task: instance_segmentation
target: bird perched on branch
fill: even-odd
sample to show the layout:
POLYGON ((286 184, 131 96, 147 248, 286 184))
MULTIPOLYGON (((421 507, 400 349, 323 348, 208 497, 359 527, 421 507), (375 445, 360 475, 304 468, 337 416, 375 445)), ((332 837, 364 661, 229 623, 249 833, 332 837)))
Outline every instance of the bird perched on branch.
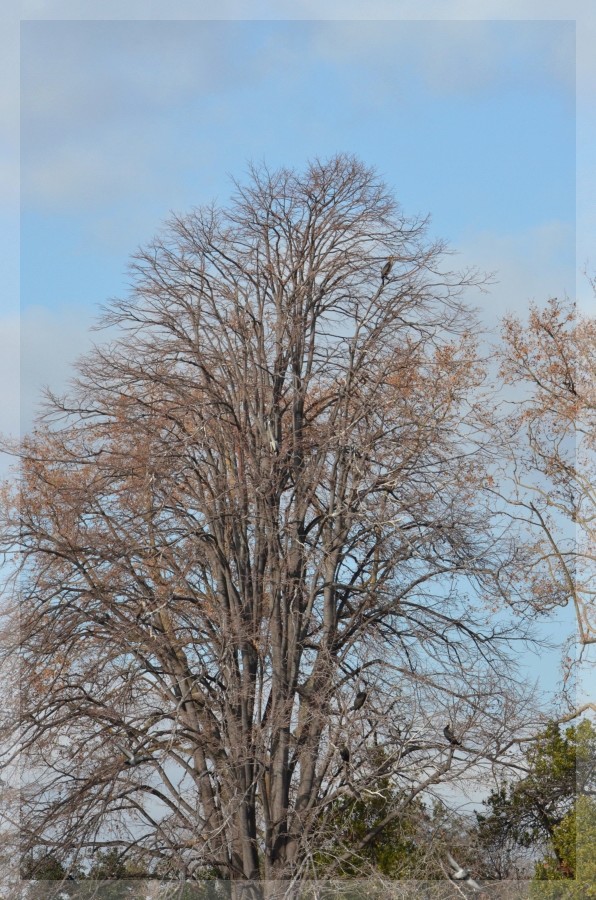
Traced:
POLYGON ((350 759, 350 749, 346 746, 342 746, 339 750, 339 754, 344 763, 349 763, 350 759))
POLYGON ((381 272, 381 280, 383 284, 389 275, 393 266, 394 256, 389 256, 389 257, 383 266, 381 272))
POLYGON ((480 885, 472 878, 468 870, 460 866, 449 853, 446 853, 447 859, 454 872, 449 873, 449 877, 453 880, 463 882, 476 891, 481 891, 482 889, 480 885))
POLYGON ((116 743, 117 747, 125 757, 125 765, 130 766, 135 766, 145 762, 153 761, 153 756, 145 754, 140 756, 137 751, 133 751, 120 745, 121 744, 116 743))
POLYGON ((453 732, 449 723, 443 728, 443 733, 448 742, 453 746, 462 746, 461 742, 457 738, 453 732))
POLYGON ((356 695, 353 704, 352 709, 355 711, 361 708, 364 704, 368 696, 368 692, 364 690, 360 690, 356 695))
POLYGON ((422 745, 414 743, 406 743, 403 748, 402 755, 403 756, 410 754, 408 753, 417 752, 425 749, 426 748, 422 745))

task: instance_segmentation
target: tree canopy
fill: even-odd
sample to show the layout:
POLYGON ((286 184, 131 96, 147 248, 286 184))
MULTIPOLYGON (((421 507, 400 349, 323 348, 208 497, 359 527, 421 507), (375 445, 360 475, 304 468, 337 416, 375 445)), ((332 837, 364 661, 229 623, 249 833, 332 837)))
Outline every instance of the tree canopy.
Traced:
POLYGON ((530 639, 528 623, 536 604, 524 576, 533 549, 495 503, 494 462, 500 451, 490 391, 464 292, 483 285, 477 273, 454 271, 446 246, 429 238, 427 221, 407 218, 377 174, 349 156, 312 162, 304 173, 253 168, 226 208, 206 207, 172 218, 161 235, 131 259, 129 296, 109 303, 102 320, 116 336, 79 361, 77 377, 64 397, 48 394, 44 415, 20 447, 21 480, 2 495, 3 549, 18 556, 18 579, 6 617, 4 663, 20 686, 19 729, 4 715, 2 766, 11 766, 19 746, 26 767, 21 824, 25 849, 61 847, 75 862, 87 853, 117 849, 124 864, 133 851, 189 880, 207 871, 235 880, 299 878, 310 872, 320 839, 344 803, 357 802, 385 778, 399 800, 364 826, 336 856, 336 872, 434 788, 479 770, 511 764, 508 750, 539 714, 530 690, 516 674, 516 645, 530 639), (444 738, 447 724, 459 743, 444 738))
POLYGON ((534 589, 538 600, 543 602, 546 594, 568 598, 575 606, 580 644, 587 645, 596 642, 594 615, 595 511, 596 402, 594 373, 596 369, 596 326, 593 318, 578 314, 574 304, 567 299, 551 298, 542 308, 532 305, 526 322, 517 316, 507 316, 503 328, 503 341, 498 353, 506 382, 522 388, 524 392, 508 425, 518 430, 519 442, 515 449, 515 497, 508 498, 526 518, 530 528, 540 534, 544 552, 537 554, 544 576, 536 579, 534 589))

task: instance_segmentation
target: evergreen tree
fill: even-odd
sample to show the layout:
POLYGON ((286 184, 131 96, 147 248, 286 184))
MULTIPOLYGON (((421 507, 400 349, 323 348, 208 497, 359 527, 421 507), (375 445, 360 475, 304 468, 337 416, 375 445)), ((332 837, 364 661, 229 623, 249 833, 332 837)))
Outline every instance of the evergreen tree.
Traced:
POLYGON ((511 877, 514 860, 525 856, 529 862, 541 853, 542 859, 534 864, 536 881, 574 879, 577 871, 576 841, 583 849, 581 832, 588 835, 593 832, 594 802, 591 796, 595 787, 596 732, 590 721, 586 720, 577 725, 568 726, 564 731, 556 724, 549 725, 542 736, 526 751, 527 775, 518 781, 492 792, 485 804, 488 808, 488 814, 477 814, 479 838, 494 877, 502 878, 511 877))

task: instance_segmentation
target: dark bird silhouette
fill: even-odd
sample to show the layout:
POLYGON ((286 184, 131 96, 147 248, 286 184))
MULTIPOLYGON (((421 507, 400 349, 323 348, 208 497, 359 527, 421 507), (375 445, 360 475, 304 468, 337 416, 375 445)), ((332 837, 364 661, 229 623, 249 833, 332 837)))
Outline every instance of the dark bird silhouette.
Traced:
POLYGON ((125 757, 125 764, 128 766, 135 766, 145 762, 153 761, 153 756, 145 754, 140 755, 136 752, 124 747, 119 744, 115 744, 125 757))
POLYGON ((468 870, 459 865, 451 855, 447 853, 447 860, 454 871, 448 874, 450 878, 455 881, 462 881, 476 891, 481 891, 482 889, 480 885, 472 878, 468 870))
POLYGON ((414 743, 405 743, 402 753, 403 756, 413 752, 417 752, 426 749, 422 745, 414 743))
POLYGON ((364 704, 368 695, 368 691, 362 690, 356 694, 352 708, 355 711, 361 708, 364 704))
POLYGON ((383 266, 381 272, 381 280, 383 284, 390 273, 393 266, 394 257, 390 256, 383 266))
POLYGON ((448 742, 453 746, 462 746, 461 742, 457 739, 451 728, 450 723, 443 728, 443 733, 448 742))
POLYGON ((350 752, 348 747, 344 746, 342 746, 339 750, 339 754, 342 760, 346 763, 350 762, 350 752))

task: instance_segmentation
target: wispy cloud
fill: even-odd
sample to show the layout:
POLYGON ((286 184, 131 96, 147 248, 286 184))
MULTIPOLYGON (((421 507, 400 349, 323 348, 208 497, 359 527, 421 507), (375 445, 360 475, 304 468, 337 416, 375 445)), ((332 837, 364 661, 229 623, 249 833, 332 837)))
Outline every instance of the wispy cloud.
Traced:
POLYGON ((233 88, 247 89, 252 81, 266 78, 258 60, 259 40, 241 39, 246 26, 234 23, 128 22, 33 22, 24 25, 22 51, 22 171, 23 201, 46 210, 85 209, 95 201, 109 202, 153 188, 168 170, 169 164, 183 165, 191 144, 215 137, 201 122, 217 105, 217 98, 233 88))
POLYGON ((365 63, 368 67, 379 68, 386 73, 397 70, 396 60, 410 78, 418 79, 431 91, 441 95, 456 93, 460 96, 476 95, 490 89, 513 85, 521 81, 526 86, 533 83, 553 89, 560 86, 573 96, 575 84, 575 47, 573 23, 547 22, 442 21, 438 20, 414 21, 404 20, 390 27, 384 22, 366 22, 357 30, 351 22, 335 23, 319 30, 314 35, 319 56, 342 63, 365 63))
POLYGON ((20 317, 15 313, 0 318, 0 383, 4 386, 0 394, 0 433, 6 433, 17 434, 19 426, 19 398, 18 394, 19 374, 20 317))
POLYGON ((24 125, 29 128, 54 126, 56 133, 66 126, 90 127, 109 119, 136 118, 188 103, 197 94, 215 95, 251 75, 239 65, 236 43, 243 26, 236 23, 131 21, 122 22, 36 21, 23 23, 22 32, 22 80, 24 125))
POLYGON ((574 264, 575 230, 569 223, 553 221, 513 233, 480 232, 468 238, 460 248, 460 258, 484 271, 495 273, 495 282, 490 288, 489 294, 479 299, 483 321, 490 327, 495 326, 505 314, 512 312, 524 316, 531 302, 541 305, 550 297, 574 296, 575 269, 574 264))
MULTIPOLYGON (((277 101, 272 88, 281 78, 288 89, 287 104, 269 110, 270 127, 290 128, 299 110, 300 86, 319 71, 322 90, 338 78, 353 107, 352 114, 395 105, 396 96, 418 84, 436 95, 474 96, 509 85, 551 84, 553 91, 573 78, 573 29, 551 23, 425 22, 362 23, 348 22, 259 23, 255 22, 153 22, 31 22, 24 25, 22 52, 23 199, 46 209, 85 207, 99 198, 106 202, 153 187, 156 171, 167 172, 169 158, 181 167, 185 150, 208 153, 207 143, 224 142, 235 118, 242 118, 249 90, 261 108, 277 101), (217 121, 217 108, 228 110, 227 122, 217 121)), ((239 140, 251 140, 249 122, 239 140)), ((318 112, 311 106, 307 112, 312 119, 318 112)), ((328 114, 340 114, 331 105, 328 114)))
POLYGON ((99 343, 109 337, 105 333, 99 336, 91 332, 90 327, 93 322, 93 311, 67 306, 50 309, 43 307, 31 306, 23 312, 20 323, 21 427, 23 432, 30 430, 35 417, 40 410, 41 391, 46 386, 57 392, 64 390, 73 374, 73 363, 90 349, 93 343, 99 343))

